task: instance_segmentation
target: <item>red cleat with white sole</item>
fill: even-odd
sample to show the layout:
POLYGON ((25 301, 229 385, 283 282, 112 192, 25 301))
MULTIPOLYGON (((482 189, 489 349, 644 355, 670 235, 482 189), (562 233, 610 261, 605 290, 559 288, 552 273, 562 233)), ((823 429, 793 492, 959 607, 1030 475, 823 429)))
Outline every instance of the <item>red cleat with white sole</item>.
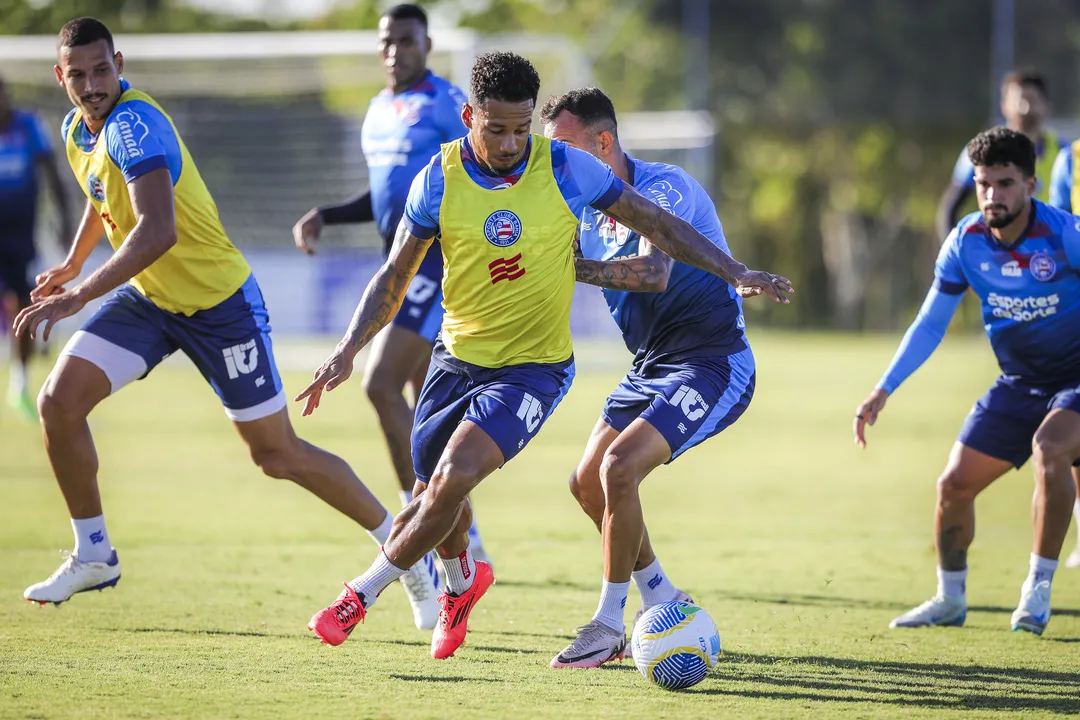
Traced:
POLYGON ((308 623, 308 627, 325 645, 336 646, 342 644, 349 636, 358 624, 363 621, 366 615, 366 611, 356 592, 346 583, 345 589, 338 597, 334 604, 316 613, 308 623))
POLYGON ((431 649, 431 654, 434 659, 445 659, 451 657, 464 642, 468 627, 468 618, 476 603, 495 581, 491 565, 477 560, 476 565, 476 576, 470 589, 459 596, 452 596, 446 593, 441 594, 438 599, 442 606, 438 623, 433 633, 431 649))

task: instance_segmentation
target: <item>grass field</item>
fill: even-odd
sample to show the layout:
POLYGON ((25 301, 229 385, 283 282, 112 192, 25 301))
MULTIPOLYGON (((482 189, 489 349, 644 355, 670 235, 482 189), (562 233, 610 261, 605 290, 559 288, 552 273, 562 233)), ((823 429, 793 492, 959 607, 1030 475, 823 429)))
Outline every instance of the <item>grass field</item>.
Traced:
MULTIPOLYGON (((758 394, 742 422, 656 474, 643 487, 650 532, 667 571, 708 610, 720 628, 725 650, 718 668, 693 690, 673 694, 650 687, 628 662, 594 671, 553 671, 546 664, 594 610, 602 574, 598 537, 567 491, 565 482, 617 372, 582 372, 567 400, 523 455, 484 483, 473 497, 499 581, 473 615, 469 644, 448 662, 429 659, 429 634, 414 629, 403 592, 392 586, 353 638, 335 650, 321 646, 304 629, 310 615, 336 597, 341 581, 366 568, 375 549, 363 532, 294 486, 261 477, 194 368, 168 366, 104 404, 94 416, 106 515, 125 570, 117 589, 79 596, 61 607, 36 608, 21 599, 22 589, 50 573, 72 541, 66 514, 35 428, 5 414, 0 422, 0 717, 125 717, 463 717, 922 717, 1080 714, 1080 571, 1060 570, 1054 587, 1055 615, 1043 639, 1008 631, 1030 551, 1030 472, 1011 473, 978 500, 979 532, 971 558, 968 623, 963 629, 891 631, 888 620, 931 595, 935 586, 931 530, 935 479, 965 413, 995 374, 991 355, 983 339, 951 339, 890 404, 864 453, 851 443, 850 417, 892 354, 896 337, 858 338, 766 334, 754 337, 759 364, 758 394)), ((312 419, 292 413, 302 435, 346 457, 389 507, 397 498, 375 421, 356 381, 334 393, 312 419)), ((308 374, 289 373, 286 390, 298 391, 308 374)))

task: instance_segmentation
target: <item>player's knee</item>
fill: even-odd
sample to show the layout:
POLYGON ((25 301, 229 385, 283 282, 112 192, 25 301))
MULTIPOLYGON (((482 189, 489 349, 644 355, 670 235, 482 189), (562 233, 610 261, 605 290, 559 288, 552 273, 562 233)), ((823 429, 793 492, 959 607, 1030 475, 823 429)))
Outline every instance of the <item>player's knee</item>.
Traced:
POLYGON ((445 461, 438 464, 423 495, 425 504, 430 504, 436 508, 443 508, 456 507, 462 503, 471 489, 480 479, 478 471, 467 463, 445 461))
POLYGON ((637 487, 640 480, 635 463, 627 456, 609 452, 605 457, 601 465, 600 475, 602 487, 607 504, 611 504, 625 496, 637 492, 637 487))
POLYGON ((939 500, 943 502, 961 502, 974 500, 976 493, 973 486, 961 471, 960 468, 950 467, 939 477, 937 484, 939 500))
POLYGON ((78 402, 69 394, 58 392, 56 385, 50 378, 42 388, 38 396, 37 406, 40 420, 45 427, 67 425, 84 421, 87 414, 81 409, 78 402))
POLYGON ((384 371, 378 366, 363 377, 362 386, 365 393, 371 403, 377 408, 388 407, 391 403, 401 400, 403 389, 403 385, 390 376, 390 373, 384 371))
POLYGON ((251 456, 254 463, 267 476, 276 479, 291 480, 295 481, 303 476, 303 460, 298 448, 286 447, 260 447, 251 448, 251 456))
POLYGON ((1032 443, 1032 460, 1035 467, 1035 477, 1041 481, 1048 477, 1065 477, 1072 463, 1075 459, 1073 449, 1069 444, 1037 432, 1032 443))
POLYGON ((592 517, 602 514, 605 500, 603 490, 599 483, 587 483, 580 472, 574 471, 569 480, 569 486, 572 494, 584 511, 592 517))

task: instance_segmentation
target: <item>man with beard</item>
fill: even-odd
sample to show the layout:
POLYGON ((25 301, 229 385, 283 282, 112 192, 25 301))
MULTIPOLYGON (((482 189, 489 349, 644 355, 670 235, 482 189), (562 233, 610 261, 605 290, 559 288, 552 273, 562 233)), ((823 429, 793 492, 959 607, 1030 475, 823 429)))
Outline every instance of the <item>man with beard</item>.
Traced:
POLYGON ((866 447, 865 426, 874 424, 890 395, 934 352, 968 287, 981 299, 985 327, 1003 373, 968 415, 939 482, 935 524, 939 588, 935 597, 893 620, 891 627, 960 626, 966 618, 967 550, 974 537, 974 498, 994 481, 1032 456, 1035 475, 1033 510, 1034 535, 1029 574, 1022 586, 1019 604, 1011 619, 1011 628, 1041 635, 1050 617, 1051 584, 1070 520, 1074 490, 1071 467, 1080 455, 1080 273, 1080 232, 1076 217, 1031 198, 1035 190, 1036 148, 1023 133, 1000 127, 982 132, 967 145, 981 212, 966 216, 948 236, 936 262, 934 284, 881 382, 856 411, 854 426, 856 444, 866 447))

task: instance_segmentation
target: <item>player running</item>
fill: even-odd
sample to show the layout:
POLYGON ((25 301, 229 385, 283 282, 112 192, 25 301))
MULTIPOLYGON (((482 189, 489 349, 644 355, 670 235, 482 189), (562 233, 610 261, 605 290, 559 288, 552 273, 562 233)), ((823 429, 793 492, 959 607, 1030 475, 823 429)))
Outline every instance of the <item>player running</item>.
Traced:
MULTIPOLYGON (((35 258, 35 227, 37 218, 38 170, 42 170, 56 203, 60 222, 60 235, 66 241, 71 235, 69 203, 60 181, 56 157, 43 122, 36 114, 13 107, 4 82, 0 77, 0 297, 6 317, 13 319, 21 310, 30 305, 31 280, 30 267, 35 258)), ((29 391, 28 367, 32 354, 32 340, 28 335, 11 344, 11 362, 9 376, 8 404, 30 421, 36 419, 36 409, 29 391)))
MULTIPOLYGON (((605 570, 599 606, 591 621, 578 629, 576 639, 550 662, 552 667, 595 667, 622 656, 626 645, 624 613, 631 577, 641 596, 643 611, 662 602, 691 599, 672 584, 653 551, 644 523, 638 487, 646 475, 734 423, 745 411, 753 395, 756 374, 753 355, 745 337, 741 300, 731 285, 703 270, 672 260, 645 239, 600 212, 586 208, 582 221, 576 279, 600 287, 628 348, 634 355, 633 368, 608 398, 570 483, 572 494, 603 535, 605 570)), ((586 88, 548 99, 540 113, 546 136, 592 154, 610 167, 616 176, 666 211, 688 222, 724 252, 730 252, 713 203, 702 187, 678 166, 640 161, 625 154, 619 143, 616 114, 611 100, 598 88, 586 88)))
POLYGON ((448 585, 431 649, 434 659, 449 658, 465 639, 469 615, 495 578, 488 563, 475 562, 468 548, 468 493, 482 480, 517 455, 537 433, 568 390, 575 372, 568 317, 575 284, 573 243, 582 211, 591 205, 644 234, 675 259, 709 268, 749 295, 765 293, 784 303, 791 284, 784 278, 746 269, 683 221, 667 213, 615 177, 612 170, 584 152, 530 133, 540 79, 530 62, 511 52, 481 54, 473 66, 469 99, 461 114, 469 135, 446 146, 415 179, 390 258, 369 285, 344 338, 297 400, 305 400, 304 415, 317 409, 324 390, 330 391, 350 377, 354 356, 393 317, 434 236, 441 235, 444 258, 444 321, 418 405, 412 441, 415 472, 427 488, 399 515, 390 538, 367 572, 348 583, 336 601, 313 617, 308 625, 326 644, 340 645, 367 613, 384 587, 436 546, 448 585))
POLYGON ((56 77, 75 107, 62 124, 68 162, 89 199, 66 262, 41 274, 32 295, 35 302, 15 319, 15 335, 35 337, 41 325, 46 341, 56 322, 81 310, 89 301, 120 288, 66 344, 38 399, 47 453, 71 515, 76 547, 54 574, 24 591, 28 601, 61 603, 78 592, 114 586, 120 578, 120 564, 106 528, 97 481, 98 460, 86 417, 97 404, 129 383, 146 376, 163 359, 180 349, 193 361, 218 395, 256 464, 270 477, 292 480, 366 528, 380 546, 389 536, 392 518, 341 459, 298 439, 289 421, 284 391, 274 362, 267 311, 250 266, 226 236, 212 198, 171 120, 150 97, 132 88, 121 76, 125 62, 105 25, 91 17, 69 21, 59 32, 56 77), (106 234, 116 253, 97 270, 69 289, 101 235, 106 234))
MULTIPOLYGON (((369 172, 369 189, 343 203, 312 209, 293 227, 294 242, 302 250, 312 255, 323 226, 374 221, 389 253, 413 178, 425 167, 442 144, 462 137, 467 132, 460 118, 465 97, 462 91, 427 68, 427 56, 431 49, 426 12, 415 4, 391 6, 379 21, 379 52, 386 74, 387 87, 372 100, 362 126, 362 145, 369 172)), ((387 328, 372 342, 362 387, 377 412, 398 481, 402 506, 412 501, 414 478, 409 444, 415 406, 402 395, 408 384, 413 400, 419 395, 442 318, 442 253, 437 239, 429 250, 405 296, 402 306, 387 328)), ((470 529, 470 544, 478 558, 486 559, 475 523, 470 529)))
POLYGON ((938 562, 938 592, 932 599, 891 621, 892 628, 963 624, 966 616, 967 551, 974 537, 974 497, 1013 467, 1019 468, 1032 456, 1035 474, 1033 508, 1034 535, 1029 574, 1022 586, 1019 604, 1011 619, 1012 628, 1042 635, 1050 617, 1051 584, 1068 527, 1075 490, 1070 469, 1080 455, 1080 280, 1080 229, 1074 216, 1034 200, 1036 156, 1034 144, 1023 134, 1002 127, 979 133, 968 145, 981 212, 965 216, 945 241, 936 264, 934 284, 879 385, 857 409, 854 425, 856 443, 865 447, 865 426, 874 424, 890 396, 935 350, 966 290, 971 287, 982 302, 984 323, 1003 374, 970 412, 939 481, 935 527, 938 562))
MULTIPOLYGON (((1051 110, 1046 80, 1041 74, 1030 71, 1012 71, 1003 77, 1000 94, 1000 110, 1008 128, 1024 134, 1033 142, 1036 149, 1035 190, 1031 195, 1043 202, 1048 200, 1052 169, 1059 150, 1069 144, 1043 125, 1051 110)), ((940 200, 937 224, 939 237, 945 237, 957 223, 960 208, 976 188, 974 170, 965 147, 957 159, 950 184, 940 200)))

